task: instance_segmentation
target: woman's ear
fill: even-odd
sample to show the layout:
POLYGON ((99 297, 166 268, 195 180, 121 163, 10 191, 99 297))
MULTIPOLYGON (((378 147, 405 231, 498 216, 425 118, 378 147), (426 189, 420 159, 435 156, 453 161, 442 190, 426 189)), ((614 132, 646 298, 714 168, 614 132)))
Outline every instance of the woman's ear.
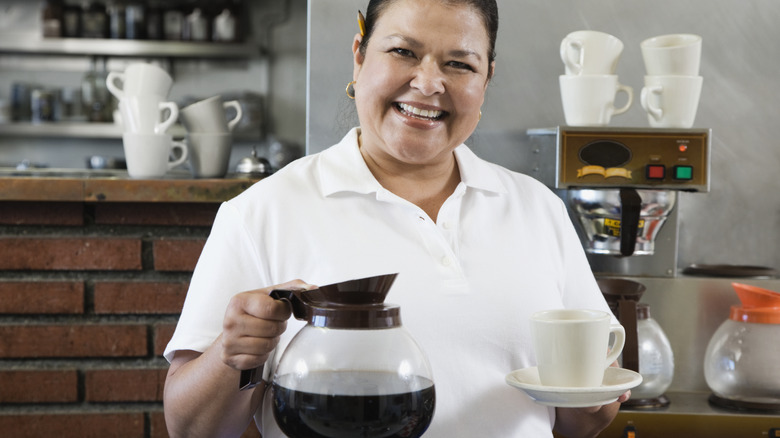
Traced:
POLYGON ((355 62, 361 63, 362 65, 362 56, 359 49, 362 42, 363 37, 358 33, 354 36, 352 49, 353 53, 353 56, 357 58, 359 56, 360 56, 360 60, 355 59, 355 62))
POLYGON ((353 53, 353 80, 356 80, 361 67, 364 60, 364 55, 360 51, 360 45, 363 38, 359 32, 354 36, 352 49, 353 53))

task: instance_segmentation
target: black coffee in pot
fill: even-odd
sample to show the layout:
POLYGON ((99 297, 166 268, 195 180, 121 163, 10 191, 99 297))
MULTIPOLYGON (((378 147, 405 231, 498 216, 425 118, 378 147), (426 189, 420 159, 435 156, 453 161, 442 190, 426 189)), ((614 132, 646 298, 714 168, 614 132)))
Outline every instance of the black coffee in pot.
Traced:
POLYGON ((346 371, 310 373, 305 380, 305 386, 294 389, 284 386, 291 376, 282 376, 272 385, 275 419, 283 432, 291 437, 334 438, 408 438, 421 436, 427 429, 432 419, 435 405, 435 389, 432 381, 422 377, 402 378, 395 374, 384 372, 346 371))

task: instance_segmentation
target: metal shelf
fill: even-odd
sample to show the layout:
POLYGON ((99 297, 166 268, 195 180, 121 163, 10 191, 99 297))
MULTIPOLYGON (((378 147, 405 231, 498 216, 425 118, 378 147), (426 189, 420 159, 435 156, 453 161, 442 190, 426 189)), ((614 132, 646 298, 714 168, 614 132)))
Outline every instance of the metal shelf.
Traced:
POLYGON ((154 57, 203 58, 245 58, 262 55, 262 50, 258 45, 249 43, 225 43, 170 41, 121 40, 105 39, 53 38, 34 38, 0 34, 0 52, 26 54, 54 54, 100 56, 154 57))
MULTIPOLYGON (((50 123, 18 123, 0 124, 0 137, 47 138, 116 139, 121 139, 123 132, 121 126, 113 123, 62 122, 52 122, 50 123)), ((250 129, 234 132, 234 140, 257 140, 262 135, 259 129, 250 129)), ((176 124, 167 131, 176 138, 186 137, 186 130, 182 125, 176 124)))

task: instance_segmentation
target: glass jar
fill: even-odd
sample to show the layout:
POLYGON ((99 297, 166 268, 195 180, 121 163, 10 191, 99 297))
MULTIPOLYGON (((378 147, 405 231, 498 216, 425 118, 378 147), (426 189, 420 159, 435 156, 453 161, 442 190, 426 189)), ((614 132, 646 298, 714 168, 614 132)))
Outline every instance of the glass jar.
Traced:
POLYGON ((732 306, 730 317, 724 321, 714 333, 706 349, 704 363, 704 373, 706 382, 715 395, 726 399, 744 402, 776 404, 780 402, 780 351, 777 347, 777 340, 780 336, 780 307, 748 308, 732 306))
POLYGON ((82 3, 81 34, 83 38, 107 38, 109 33, 109 21, 105 6, 102 3, 86 1, 82 3))
POLYGON ((43 36, 46 38, 57 38, 62 37, 63 19, 64 6, 62 0, 49 0, 44 2, 42 10, 42 20, 43 36))
POLYGON ((649 305, 642 303, 637 303, 637 328, 639 371, 643 379, 642 383, 632 390, 632 399, 651 399, 661 396, 672 383, 674 372, 674 362, 673 351, 669 341, 659 324, 650 315, 649 305))

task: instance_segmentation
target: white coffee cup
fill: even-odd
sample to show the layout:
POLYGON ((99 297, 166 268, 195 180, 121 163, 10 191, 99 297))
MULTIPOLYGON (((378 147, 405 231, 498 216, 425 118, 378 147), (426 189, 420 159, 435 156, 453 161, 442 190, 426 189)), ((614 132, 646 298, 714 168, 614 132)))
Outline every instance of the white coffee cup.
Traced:
POLYGON ((584 30, 570 33, 562 40, 560 47, 560 55, 565 66, 567 75, 614 74, 620 56, 623 50, 624 45, 616 36, 597 31, 584 30))
POLYGON ((567 124, 573 126, 607 126, 612 116, 625 113, 633 102, 633 89, 629 86, 618 84, 618 75, 560 75, 559 80, 564 113, 567 124), (626 103, 621 107, 615 107, 614 103, 619 92, 624 92, 627 97, 626 103))
POLYGON ((237 100, 224 102, 220 96, 213 96, 190 105, 180 110, 180 117, 184 125, 188 132, 211 133, 226 133, 231 132, 240 121, 243 115, 240 104, 237 100), (229 108, 234 108, 236 113, 234 117, 228 121, 226 111, 229 108))
POLYGON ((118 106, 125 132, 141 134, 163 134, 178 120, 179 114, 179 110, 178 105, 174 102, 168 102, 160 101, 157 96, 147 95, 139 96, 127 96, 119 101, 118 106))
POLYGON ((648 120, 651 127, 688 128, 693 126, 699 102, 703 81, 702 76, 645 76, 645 85, 641 91, 640 97, 641 105, 648 114, 648 120))
POLYGON ((558 309, 535 312, 531 318, 531 325, 540 381, 544 386, 559 387, 601 387, 605 370, 616 360, 621 353, 625 342, 625 330, 620 324, 612 323, 612 317, 608 312, 586 309, 558 309), (614 333, 614 340, 609 350, 610 335, 614 333))
POLYGON ((689 34, 668 34, 647 39, 639 43, 646 69, 647 75, 664 75, 697 76, 699 72, 701 55, 702 39, 699 35, 689 34))
POLYGON ((189 132, 186 141, 189 153, 189 162, 192 175, 196 178, 220 178, 225 176, 227 172, 232 147, 233 137, 231 133, 199 133, 189 132))
POLYGON ((188 153, 187 145, 181 141, 173 141, 171 134, 145 134, 123 133, 123 145, 128 172, 130 178, 145 179, 162 178, 170 169, 183 163, 187 159, 188 153), (180 151, 177 158, 173 158, 176 150, 180 151))
POLYGON ((120 100, 127 96, 151 95, 159 97, 162 100, 166 100, 173 84, 173 80, 169 74, 161 68, 151 64, 143 63, 135 63, 128 66, 124 72, 109 72, 106 79, 106 85, 111 94, 120 100))

